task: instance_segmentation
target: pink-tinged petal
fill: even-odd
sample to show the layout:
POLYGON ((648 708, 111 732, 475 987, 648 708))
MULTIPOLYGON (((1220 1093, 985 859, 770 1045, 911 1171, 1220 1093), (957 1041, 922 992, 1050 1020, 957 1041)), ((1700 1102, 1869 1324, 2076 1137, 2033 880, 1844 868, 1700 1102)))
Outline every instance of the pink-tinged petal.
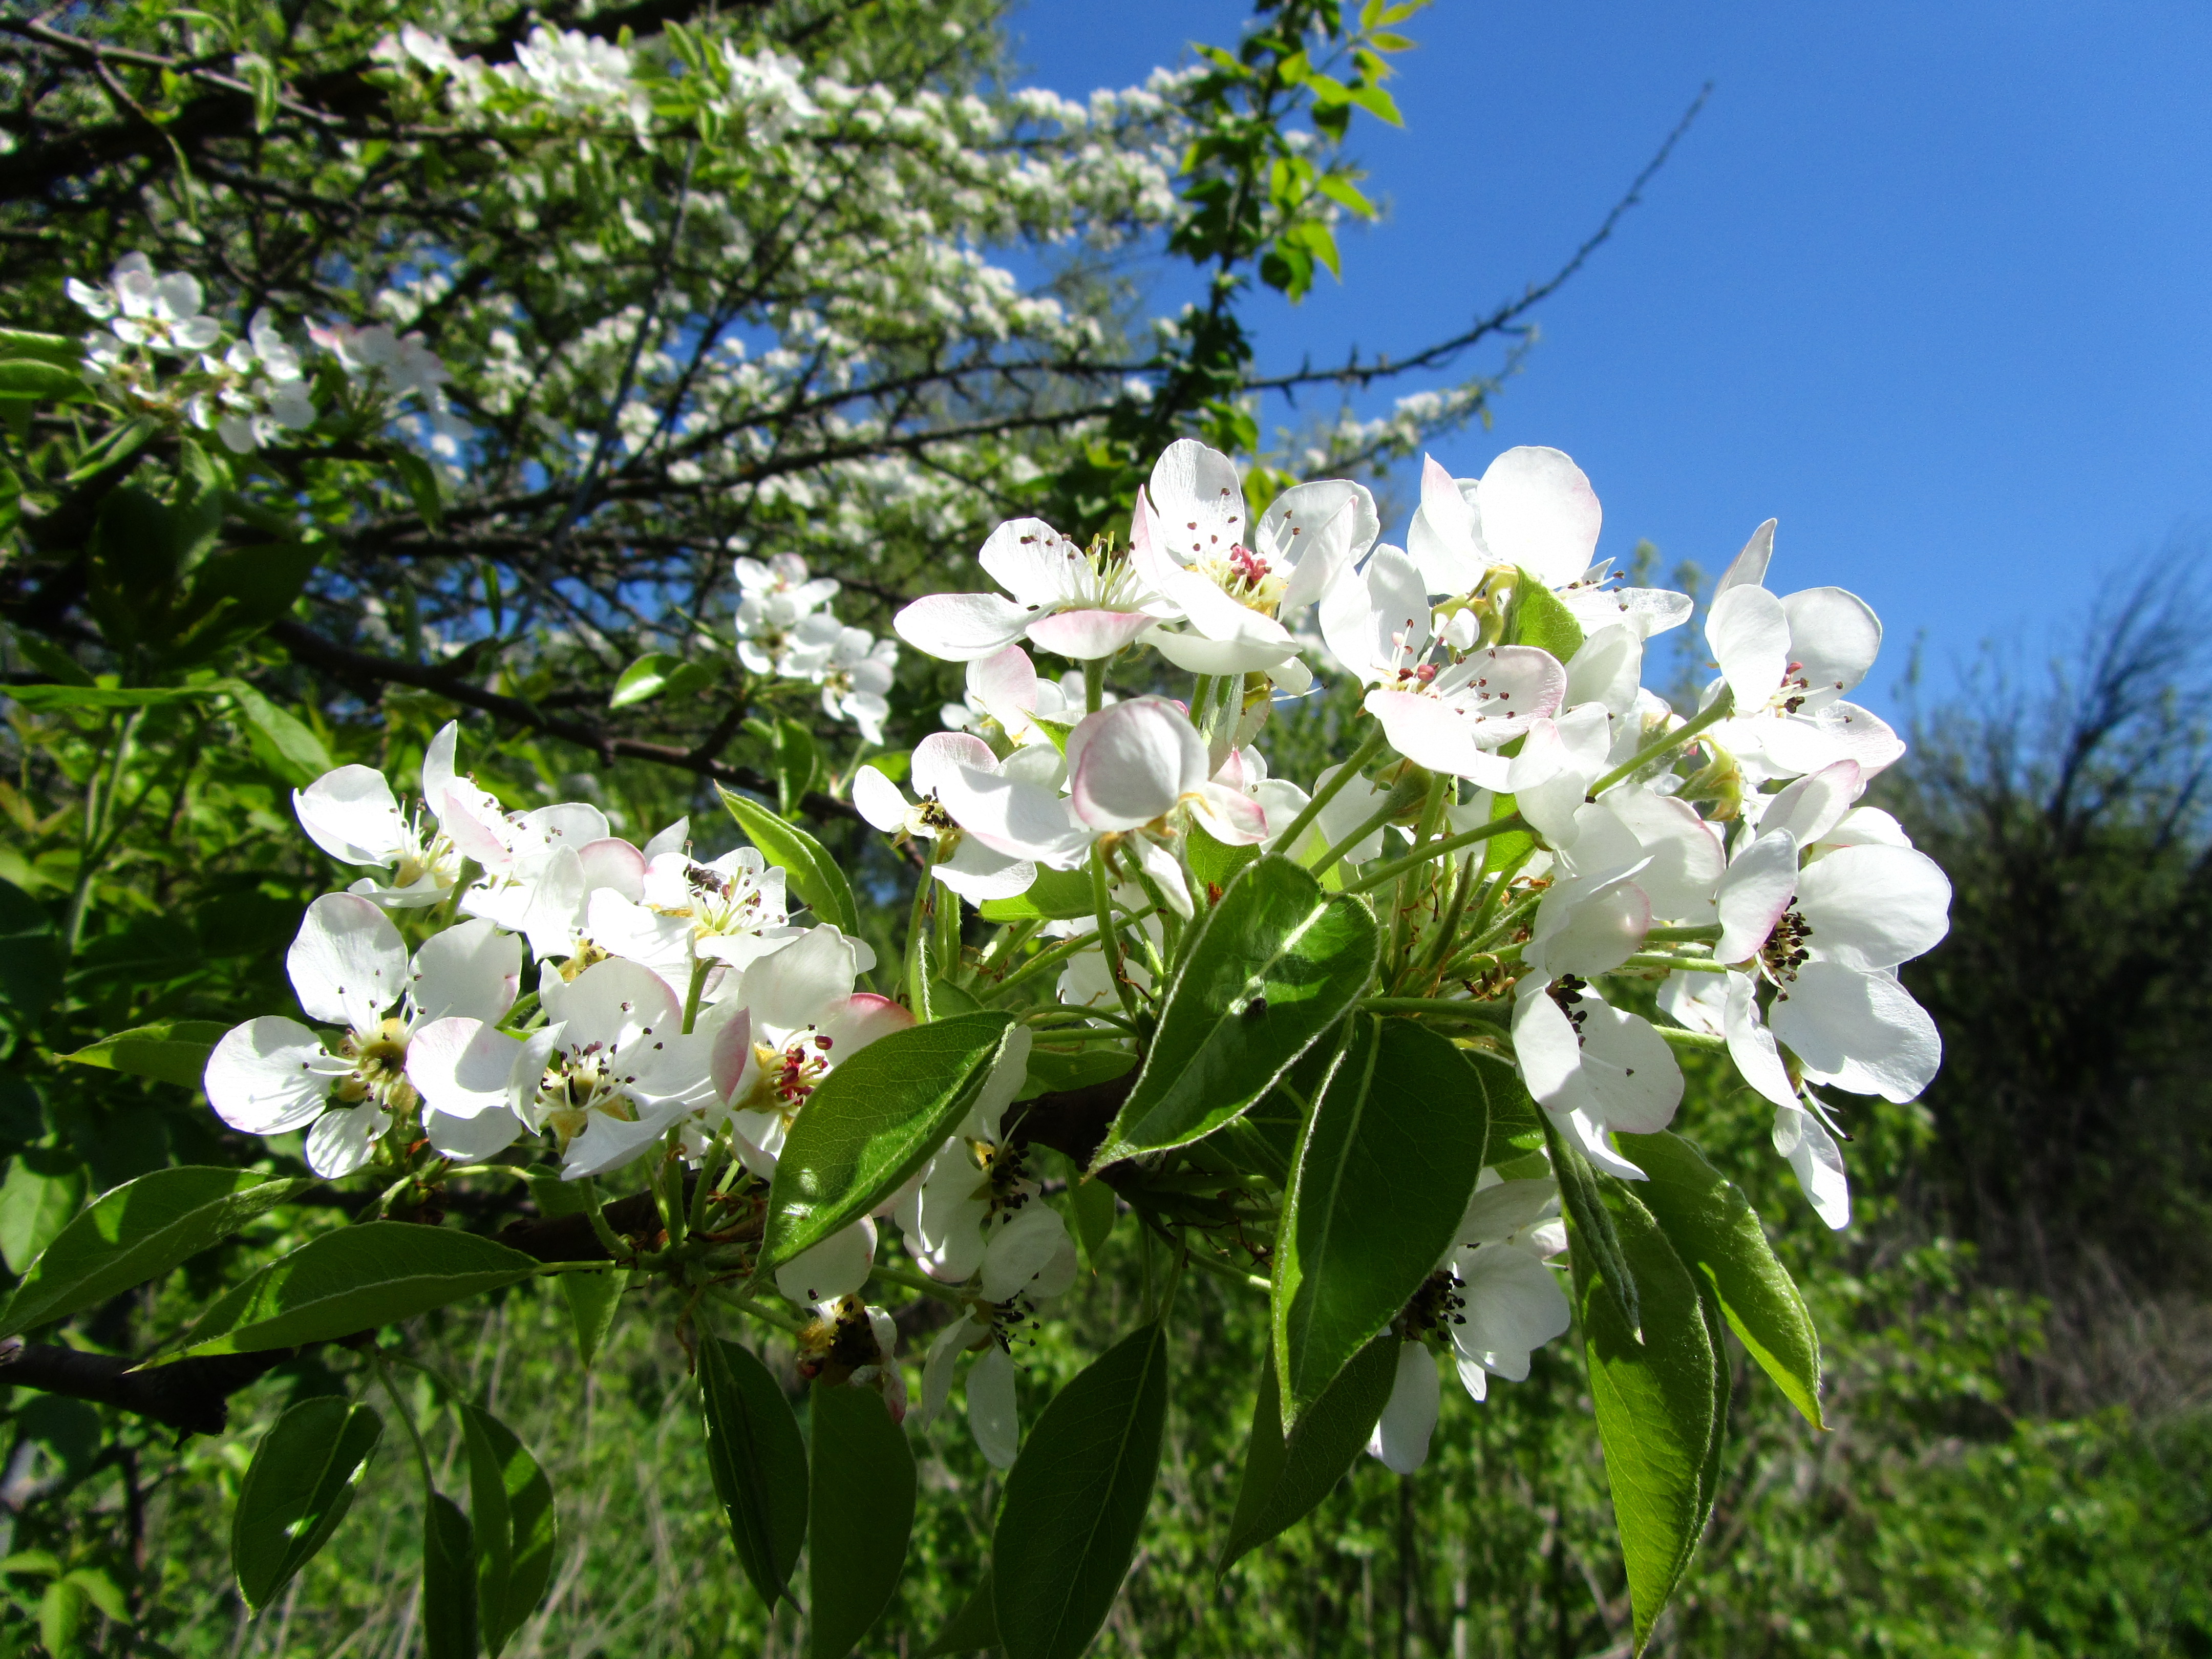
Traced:
MULTIPOLYGON (((1534 720, 1557 715, 1569 702, 1570 676, 1565 667, 1547 652, 1532 647, 1498 646, 1475 651, 1437 677, 1433 684, 1437 695, 1469 719, 1485 746, 1498 746, 1527 732, 1534 720)), ((1575 715, 1562 724, 1561 735, 1571 744, 1588 750, 1590 760, 1601 768, 1607 746, 1606 705, 1576 701, 1575 715)))
POLYGON ((1729 963, 1748 961, 1761 949, 1796 891, 1798 879, 1796 842, 1785 833, 1779 832, 1754 841, 1734 860, 1718 884, 1716 901, 1723 933, 1713 948, 1716 960, 1729 963))
POLYGON ((1736 588, 1745 586, 1763 586, 1771 556, 1778 520, 1771 518, 1757 527, 1716 586, 1715 599, 1736 588))
POLYGON ((1079 596, 1081 576, 1086 568, 1082 551, 1072 540, 1040 519, 1027 517, 1003 522, 994 530, 978 555, 979 563, 988 574, 1024 606, 1055 608, 1079 596))
POLYGON ((325 1179, 340 1179, 366 1166, 373 1156, 375 1142, 390 1126, 390 1115, 383 1109, 366 1104, 325 1112, 309 1129, 305 1148, 308 1166, 325 1179))
POLYGON ((409 988, 417 1023, 458 1014, 496 1023, 513 1005, 518 994, 521 964, 521 942, 480 918, 450 927, 427 940, 412 961, 409 988))
POLYGON ((1266 841, 1269 833, 1267 811, 1261 800, 1236 789, 1211 782, 1200 791, 1208 830, 1216 839, 1230 845, 1256 845, 1266 841))
POLYGON ((1883 846, 1863 846, 1838 849, 1807 867, 1798 880, 1798 905, 1812 930, 1808 942, 1816 956, 1857 969, 1890 968, 1930 951, 1948 933, 1951 884, 1936 862, 1917 850, 1883 846))
POLYGON ((1156 618, 1143 611, 1083 610, 1066 611, 1036 619, 1027 625, 1027 637, 1039 647, 1074 660, 1093 660, 1113 656, 1154 623, 1156 618))
POLYGON ((1483 538, 1492 559, 1513 563, 1553 588, 1579 580, 1592 561, 1601 526, 1601 506, 1586 476, 1562 451, 1545 447, 1519 447, 1500 455, 1486 468, 1475 495, 1483 538))
POLYGON ((419 1028, 410 1038, 405 1067, 408 1079, 430 1107, 456 1121, 470 1119, 485 1113, 508 1109, 513 1071, 525 1047, 522 1041, 476 1018, 457 1017, 435 1019, 419 1028))
POLYGON ((588 892, 608 889, 635 902, 642 902, 647 860, 641 850, 620 837, 605 837, 582 844, 577 850, 588 892))
POLYGON ((933 594, 915 601, 896 612, 892 623, 900 638, 918 650, 942 659, 963 662, 993 655, 1021 638, 1035 611, 993 593, 933 594))
POLYGON ((1233 463, 1224 455, 1196 441, 1186 439, 1173 442, 1161 453, 1152 472, 1147 492, 1156 512, 1155 532, 1160 543, 1179 562, 1226 556, 1231 547, 1246 543, 1246 509, 1241 484, 1233 463))
POLYGON ((829 1056, 833 1064, 843 1061, 880 1038, 914 1025, 917 1018, 911 1010, 885 997, 872 993, 859 993, 830 1006, 819 1022, 819 1031, 832 1041, 829 1056))
POLYGON ((1772 1132, 1774 1147, 1790 1164, 1802 1191, 1821 1220, 1832 1230, 1840 1231, 1850 1224, 1850 1209, 1848 1175, 1840 1151, 1832 1136, 1814 1115, 1801 1107, 1792 1104, 1778 1107, 1772 1132))
POLYGON ((1650 899, 1654 915, 1672 921, 1703 922, 1712 915, 1715 890, 1727 867, 1725 852, 1717 833, 1687 804, 1630 784, 1608 792, 1601 801, 1634 836, 1650 860, 1636 878, 1650 899))
POLYGON ((1763 588, 1742 586, 1718 597, 1709 611, 1705 631, 1708 642, 1735 698, 1735 714, 1745 717, 1762 712, 1780 689, 1790 659, 1790 629, 1782 602, 1763 588))
POLYGON ((1771 1033, 1759 1023, 1755 1003, 1755 984, 1750 976, 1739 973, 1729 974, 1722 1023, 1729 1053, 1744 1080, 1762 1096, 1778 1105, 1794 1105, 1796 1097, 1771 1033))
POLYGON ((895 783, 873 765, 862 765, 855 774, 851 788, 853 804, 862 817, 880 831, 892 834, 904 828, 908 804, 895 783))
POLYGON ((968 691, 1009 732, 1020 731, 1025 723, 1022 717, 1036 712, 1038 680, 1031 658, 1018 645, 1010 645, 1002 651, 969 662, 965 677, 968 691))
POLYGON ((1904 754, 1906 745, 1884 721, 1866 709, 1841 700, 1828 703, 1812 714, 1764 723, 1759 735, 1759 746, 1773 766, 1784 772, 1810 773, 1844 759, 1856 760, 1869 780, 1904 754))
POLYGON ((1411 1475, 1425 1462, 1440 1408, 1441 1386, 1435 1361, 1425 1344, 1418 1342, 1401 1343, 1393 1389, 1369 1441, 1367 1451, 1398 1475, 1411 1475))
POLYGON ((204 1069, 203 1083, 212 1109, 228 1126, 245 1133, 270 1136, 297 1129, 320 1115, 337 1071, 313 1030, 287 1018, 262 1017, 233 1028, 215 1047, 204 1069))
POLYGON ((927 736, 915 747, 910 769, 911 783, 917 793, 924 795, 939 791, 943 781, 963 766, 988 774, 998 765, 997 757, 988 744, 980 738, 963 732, 943 732, 927 736))
POLYGON ((441 828, 460 853, 492 873, 504 872, 513 863, 509 846, 510 828, 495 799, 468 781, 461 778, 448 784, 435 807, 441 828))
POLYGON ((1474 779, 1482 787, 1496 789, 1502 785, 1507 763, 1478 744, 1471 723, 1434 697, 1379 689, 1369 691, 1362 705, 1379 720, 1394 750, 1431 771, 1474 779))
POLYGON ((974 904, 1013 897, 1028 890, 1035 883, 1037 867, 1034 860, 1013 859, 994 850, 971 836, 963 836, 950 858, 931 866, 931 875, 953 892, 974 904))
POLYGON ((750 1010, 741 1009, 720 1021, 713 1030, 709 1054, 709 1077, 715 1099, 726 1103, 739 1089, 757 1065, 752 1040, 752 1017, 750 1010))
POLYGON ((349 894, 325 895, 311 904, 287 957, 287 969, 302 1006, 311 1018, 365 1030, 373 1029, 407 987, 406 951, 399 933, 384 911, 364 898, 349 894))
POLYGON ((1801 968, 1785 1000, 1778 1000, 1769 1012, 1773 1032, 1799 1057, 1808 1079, 1899 1103, 1917 1098, 1940 1069, 1942 1045, 1934 1022, 1892 975, 1856 970, 1835 963, 1814 961, 1801 968))
POLYGON ((393 861, 405 838, 405 822, 384 775, 368 766, 347 765, 321 775, 305 790, 294 791, 295 811, 305 831, 319 848, 340 862, 370 866, 393 861))
POLYGON ((1882 635, 1881 623, 1870 605, 1844 589, 1831 586, 1800 591, 1781 600, 1790 626, 1791 678, 1804 680, 1809 705, 1817 707, 1848 692, 1863 680, 1877 656, 1882 635))
POLYGON ((1774 796, 1758 823, 1760 834, 1786 830, 1802 849, 1820 842, 1842 818, 1864 789, 1863 771, 1856 761, 1842 760, 1796 781, 1774 796))
POLYGON ((458 734, 458 723, 450 721, 439 730, 426 750, 421 770, 422 799, 434 816, 448 789, 457 780, 455 763, 458 734))
POLYGON ((1186 793, 1203 786, 1209 771, 1205 744, 1185 713, 1164 698, 1139 696, 1086 716, 1070 734, 1067 752, 1073 809, 1080 822, 1097 832, 1133 830, 1165 815, 1186 793))
POLYGON ((939 778, 937 793, 941 805, 962 828, 988 848, 1014 860, 1031 859, 1059 867, 1073 867, 1094 837, 1074 817, 1067 801, 1055 791, 1031 782, 960 766, 939 778))

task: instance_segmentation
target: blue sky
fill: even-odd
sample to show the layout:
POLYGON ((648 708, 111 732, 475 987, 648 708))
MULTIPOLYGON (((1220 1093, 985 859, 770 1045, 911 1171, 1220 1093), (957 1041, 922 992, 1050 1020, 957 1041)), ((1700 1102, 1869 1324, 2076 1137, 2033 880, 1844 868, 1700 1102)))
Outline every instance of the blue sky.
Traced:
MULTIPOLYGON (((1573 0, 1509 7, 1446 0, 1404 27, 1419 42, 1395 86, 1407 127, 1354 129, 1388 222, 1345 236, 1346 279, 1294 308, 1269 298, 1253 310, 1266 362, 1415 345, 1447 335, 1556 265, 1598 222, 1708 78, 1714 97, 1669 166, 1589 269, 1537 313, 1544 338, 1497 404, 1495 428, 1446 441, 1439 457, 1464 476, 1514 442, 1554 443, 1583 464, 1607 508, 1601 551, 1625 556, 1640 538, 1717 568, 1765 515, 1781 519, 1773 580, 1782 590, 1834 581, 1863 594, 1885 617, 1887 643, 1865 699, 1888 714, 1915 636, 1924 637, 1931 692, 1986 638, 2045 657, 2094 598, 2101 573, 2140 565, 2178 532, 2212 545, 2212 7, 2176 0, 1770 5, 1573 0)), ((1226 0, 1030 0, 1012 22, 1033 79, 1075 95, 1181 59, 1191 38, 1233 41, 1246 9, 1226 0)))

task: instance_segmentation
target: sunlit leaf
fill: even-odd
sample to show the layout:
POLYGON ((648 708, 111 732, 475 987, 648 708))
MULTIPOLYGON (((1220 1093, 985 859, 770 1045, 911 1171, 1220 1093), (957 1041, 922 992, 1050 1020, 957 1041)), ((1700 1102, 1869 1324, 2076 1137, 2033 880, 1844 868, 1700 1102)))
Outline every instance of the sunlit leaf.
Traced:
POLYGON ((258 1612, 273 1601, 296 1572, 321 1549, 350 1505, 355 1489, 381 1435, 382 1422, 375 1410, 335 1395, 320 1395, 301 1401, 287 1410, 262 1437, 240 1486, 232 1525, 231 1557, 240 1590, 248 1607, 258 1612))

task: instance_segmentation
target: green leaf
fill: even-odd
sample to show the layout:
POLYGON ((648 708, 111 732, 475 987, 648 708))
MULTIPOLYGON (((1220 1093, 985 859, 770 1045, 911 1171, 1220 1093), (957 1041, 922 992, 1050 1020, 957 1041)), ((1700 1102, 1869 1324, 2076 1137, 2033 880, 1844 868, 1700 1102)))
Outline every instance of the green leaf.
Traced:
POLYGON ((1272 1334, 1285 1431, 1297 1423, 1352 1358, 1387 1328, 1449 1250, 1480 1173, 1487 1139, 1488 1105, 1481 1076, 1448 1040, 1409 1020, 1355 1019, 1345 1053, 1321 1092, 1303 1136, 1273 1256, 1272 1334))
POLYGON ((785 868, 787 884, 813 911, 819 921, 834 924, 848 936, 857 936, 859 927, 856 907, 845 873, 818 842, 805 831, 783 821, 760 804, 726 789, 720 789, 722 801, 739 826, 769 863, 785 868))
POLYGON ((1156 1322, 1132 1333, 1060 1389, 1044 1410, 1010 1474, 992 1540, 995 1622, 1007 1659, 1078 1659, 1105 1621, 1131 1564, 1157 1475, 1169 1394, 1165 1331, 1156 1322))
POLYGON ((1546 1147, 1544 1121, 1514 1066, 1500 1058, 1478 1051, 1462 1050, 1482 1076, 1489 1104, 1489 1133, 1485 1164, 1501 1166, 1546 1147))
POLYGON ((279 1179, 235 1170, 184 1166, 156 1170, 107 1192, 62 1229, 33 1264, 0 1316, 0 1337, 9 1336, 68 1316, 165 1273, 318 1182, 308 1179, 279 1179))
POLYGON ((1547 1146, 1577 1261, 1587 1258, 1613 1304, 1613 1310, 1622 1328, 1640 1340, 1643 1316, 1639 1304, 1638 1281, 1629 1270, 1597 1174, 1581 1149, 1559 1134, 1547 1117, 1545 1127, 1547 1146))
POLYGON ((987 1567, 975 1589, 949 1624, 923 1653, 922 1659, 942 1659, 953 1656, 996 1650, 1000 1645, 996 1624, 992 1573, 987 1567))
POLYGON ((8 1012, 0 1030, 11 1024, 20 1033, 35 1026, 61 990, 64 965, 59 939, 46 908, 21 888, 0 879, 0 1008, 8 1012))
POLYGON ((957 1015, 984 1012, 983 1005, 969 992, 939 977, 932 976, 922 980, 923 1006, 917 1011, 921 1018, 927 1021, 942 1020, 957 1015))
POLYGON ((470 1521, 453 1499, 434 1491, 426 1492, 421 1607, 423 1659, 475 1659, 479 1650, 474 1551, 470 1521))
POLYGON ((278 707, 252 686, 234 679, 223 684, 247 723, 253 750, 265 768, 295 787, 307 785, 336 766, 322 743, 303 722, 278 707))
POLYGON ((644 702, 660 695, 674 671, 680 666, 683 659, 668 653, 654 653, 641 656, 628 665, 619 676, 609 700, 609 708, 617 709, 644 702))
POLYGON ((611 1329, 630 1275, 628 1269, 612 1268, 602 1273, 571 1273, 560 1275, 560 1283, 570 1310, 580 1365, 590 1367, 611 1329))
POLYGON ((766 1273, 870 1212, 927 1160, 974 1104, 1017 1029, 1010 1014, 989 1010, 892 1031, 833 1067, 793 1121, 772 1180, 758 1273, 766 1273))
POLYGON ((125 1624, 130 1624, 128 1599, 123 1590, 105 1571, 95 1568, 78 1568, 65 1574, 65 1581, 82 1589, 92 1603, 111 1620, 125 1624))
POLYGON ((1190 872, 1202 890, 1224 890, 1237 872, 1260 857, 1259 848, 1251 844, 1231 846, 1216 840, 1202 825, 1194 823, 1183 845, 1190 872))
POLYGON ((1571 1260, 1589 1362, 1589 1382, 1632 1599, 1636 1645, 1639 1651, 1684 1571, 1712 1504, 1710 1474, 1723 1390, 1717 1386, 1717 1365, 1696 1284, 1647 1210, 1632 1194, 1617 1186, 1610 1190, 1623 1272, 1632 1273, 1644 1319, 1642 1339, 1621 1317, 1619 1297, 1602 1282, 1607 1267, 1578 1243, 1571 1260))
POLYGON ((459 1407, 469 1462, 471 1528, 477 1558, 477 1601, 484 1649, 495 1658, 538 1606, 550 1583, 558 1540, 551 1486, 537 1461, 507 1425, 479 1407, 462 1402, 459 1407))
POLYGON ((1198 1139, 1247 1109, 1344 1012, 1372 979, 1379 946, 1372 915, 1355 898, 1326 896, 1312 875, 1285 858, 1270 855, 1246 867, 1198 922, 1169 988, 1146 1064, 1092 1166, 1198 1139))
POLYGON ((291 541, 254 545, 218 548, 207 555, 193 571, 189 597, 178 611, 179 633, 163 653, 171 664, 201 660, 250 637, 289 611, 321 560, 322 548, 291 541))
POLYGON ((1218 1576, 1244 1554, 1306 1517, 1330 1492, 1363 1451, 1389 1397, 1396 1376, 1400 1342, 1386 1333, 1359 1350, 1302 1415, 1286 1441, 1282 1429, 1279 1390, 1272 1352, 1264 1362, 1230 1535, 1216 1563, 1218 1576))
POLYGON ((0 328, 0 357, 9 361, 34 360, 73 368, 82 361, 83 350, 79 342, 68 337, 9 328, 0 328))
POLYGON ((88 688, 95 684, 93 676, 73 655, 57 642, 20 624, 10 629, 15 649, 40 670, 64 683, 88 688))
POLYGON ((1539 578, 1522 569, 1518 574, 1513 617, 1513 643, 1542 648, 1565 664, 1580 648, 1584 638, 1580 623, 1561 599, 1539 578))
POLYGON ((82 1586, 64 1577, 49 1584, 40 1599, 39 1611, 40 1641, 52 1659, 75 1659, 79 1650, 78 1638, 90 1600, 82 1586))
POLYGON ((4 696, 28 709, 45 709, 62 708, 110 708, 152 707, 194 699, 210 694, 214 688, 206 685, 165 688, 124 688, 44 684, 7 686, 4 696))
POLYGON ((412 451, 396 447, 390 452, 390 459, 416 510, 427 526, 434 531, 442 527, 442 503, 435 471, 427 459, 412 451))
POLYGON ((1759 1218, 1741 1190, 1714 1170, 1694 1146, 1670 1133, 1619 1136, 1623 1152, 1650 1177, 1638 1192, 1680 1258, 1708 1281, 1728 1325, 1792 1404, 1816 1427, 1826 1427, 1819 1400, 1821 1370, 1818 1334, 1797 1287, 1772 1251, 1759 1218))
POLYGON ((62 401, 87 401, 92 394, 81 374, 59 363, 36 358, 9 358, 0 361, 0 396, 62 401))
POLYGON ((877 1621, 897 1589, 915 1506, 916 1470, 909 1444, 879 1395, 867 1388, 817 1382, 811 1387, 809 1429, 809 1659, 844 1659, 877 1621))
POLYGON ((231 1027, 215 1021, 179 1019, 157 1022, 107 1036, 81 1049, 56 1058, 79 1064, 99 1066, 190 1088, 199 1087, 211 1050, 231 1027))
POLYGON ((1031 920, 1065 920, 1094 915, 1095 905, 1088 874, 1080 871, 1057 871, 1040 866, 1031 888, 1012 897, 986 901, 978 907, 978 914, 987 921, 1008 922, 1031 920))
POLYGON ((449 1229, 387 1221, 352 1225, 318 1237, 246 1279, 208 1310, 185 1334, 180 1355, 252 1352, 349 1336, 532 1276, 538 1265, 533 1258, 489 1239, 449 1229))
POLYGON ((297 1571, 320 1550, 347 1511, 381 1431, 381 1419, 374 1409, 336 1395, 318 1395, 300 1401, 287 1409, 261 1439, 240 1487, 232 1525, 231 1559, 241 1595, 256 1613, 270 1605, 297 1571))
POLYGON ((778 791, 780 813, 787 820, 798 809, 805 794, 813 788, 821 771, 818 750, 812 736, 804 725, 787 718, 775 721, 772 747, 778 791))
POLYGON ((64 1229, 83 1200, 87 1178, 82 1163, 58 1148, 31 1147, 10 1159, 4 1181, 0 1182, 0 1255, 11 1273, 23 1273, 64 1229))
POLYGON ((744 1570, 763 1601, 771 1608, 784 1595, 807 1533, 807 1465, 805 1447, 790 1405, 776 1379, 749 1349, 709 1336, 699 1345, 698 1366, 709 1471, 744 1570))
POLYGON ((1137 1056, 1119 1048, 1092 1046, 1073 1053, 1056 1051, 1040 1047, 1032 1048, 1020 1099, 1047 1092, 1071 1091, 1114 1080, 1134 1068, 1137 1056))
POLYGON ((1074 1231, 1085 1260, 1094 1272, 1097 1271, 1103 1249, 1110 1237, 1119 1214, 1115 1193, 1101 1179, 1082 1180, 1079 1172, 1070 1181, 1067 1194, 1075 1224, 1074 1231))

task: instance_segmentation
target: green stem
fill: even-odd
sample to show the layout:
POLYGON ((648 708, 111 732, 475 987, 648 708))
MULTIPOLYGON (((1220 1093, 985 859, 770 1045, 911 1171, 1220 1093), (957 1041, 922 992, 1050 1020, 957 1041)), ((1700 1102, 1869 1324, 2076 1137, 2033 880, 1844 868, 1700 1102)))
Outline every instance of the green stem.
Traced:
POLYGON ((389 1364, 380 1351, 374 1354, 374 1372, 404 1427, 416 1455, 427 1494, 435 1491, 431 1462, 426 1445, 414 1421, 411 1411, 400 1396, 391 1377, 389 1364))
POLYGON ((706 1292, 710 1298, 730 1306, 754 1318, 791 1334, 801 1334, 806 1328, 806 1323, 763 1306, 738 1292, 718 1286, 708 1286, 706 1292))
POLYGON ((1675 1048, 1702 1052, 1723 1053, 1728 1049, 1724 1037, 1675 1027, 1654 1025, 1653 1029, 1662 1039, 1675 1048))
POLYGON ((1291 853, 1299 835, 1316 818, 1322 809, 1382 750, 1388 738, 1379 722, 1346 763, 1324 784, 1321 785, 1305 805, 1275 839, 1275 846, 1287 855, 1291 853))
POLYGON ((940 1283, 923 1273, 916 1273, 879 1261, 872 1267, 872 1275, 955 1304, 965 1305, 968 1297, 956 1288, 940 1283))
POLYGON ((1472 943, 1476 951, 1488 951, 1501 939, 1509 936, 1541 902, 1542 892, 1530 893, 1505 909, 1495 922, 1472 943))
POLYGON ((1681 942, 1715 942, 1722 936, 1723 929, 1719 923, 1698 926, 1663 927, 1651 928, 1645 936, 1648 941, 1681 942))
POLYGON ((683 1034, 689 1035, 693 1032, 705 983, 714 964, 712 959, 701 957, 694 961, 691 968, 682 1026, 683 1034))
POLYGON ((635 1254, 629 1243, 616 1234, 602 1212, 602 1204, 593 1180, 588 1176, 580 1179, 577 1184, 585 1200, 585 1212, 595 1237, 617 1264, 628 1264, 635 1254))
POLYGON ((1386 800, 1374 813, 1335 845, 1328 848, 1319 857, 1310 863, 1308 867, 1316 872, 1326 871, 1349 854, 1352 849, 1370 835, 1382 829, 1394 818, 1401 809, 1396 802, 1386 800))
POLYGON ((1105 956, 1109 975, 1127 1016, 1133 1022, 1139 1016, 1133 989, 1125 978, 1125 961, 1119 934, 1114 921, 1113 906, 1108 878, 1105 850, 1103 843, 1093 845, 1091 864, 1091 884, 1099 941, 1105 956))
POLYGON ((1686 971, 1723 974, 1729 971, 1727 965, 1709 957, 1686 957, 1656 952, 1639 952, 1630 955, 1622 964, 1623 969, 1660 968, 1686 971))
POLYGON ((994 975, 1043 925, 1041 921, 1031 920, 1008 924, 978 965, 978 977, 994 975))
MULTIPOLYGON (((1006 994, 1033 977, 1060 965, 1095 942, 1091 934, 1078 934, 1041 951, 1020 968, 1006 976, 984 1000, 988 1003, 996 1003, 1006 994)), ((1153 913, 1149 906, 1127 914, 1126 921, 1135 923, 1153 913)))
POLYGON ((1449 1015, 1494 1025, 1510 1024, 1510 1011, 1502 1003, 1480 1002, 1458 999, 1383 996, 1362 999, 1360 1006, 1364 1011, 1382 1014, 1422 1015, 1449 1015))
POLYGON ((1347 884, 1343 890, 1350 895, 1367 891, 1392 880, 1407 870, 1500 835, 1526 831, 1529 827, 1517 812, 1465 832, 1433 842, 1408 856, 1378 866, 1355 882, 1347 884))
POLYGON ((1104 665, 1103 659, 1094 659, 1085 661, 1083 667, 1085 684, 1086 714, 1096 714, 1103 706, 1104 665))
POLYGON ((1456 882, 1443 915, 1440 917, 1435 940, 1424 955, 1415 976, 1433 976, 1448 959, 1471 896, 1479 882, 1480 858, 1460 860, 1456 882))
POLYGON ((1696 736, 1732 714, 1734 705, 1733 692, 1725 686, 1709 707, 1670 732, 1664 733, 1620 765, 1597 780, 1587 791, 1587 798, 1594 800, 1608 789, 1630 778, 1652 761, 1691 742, 1696 736))

